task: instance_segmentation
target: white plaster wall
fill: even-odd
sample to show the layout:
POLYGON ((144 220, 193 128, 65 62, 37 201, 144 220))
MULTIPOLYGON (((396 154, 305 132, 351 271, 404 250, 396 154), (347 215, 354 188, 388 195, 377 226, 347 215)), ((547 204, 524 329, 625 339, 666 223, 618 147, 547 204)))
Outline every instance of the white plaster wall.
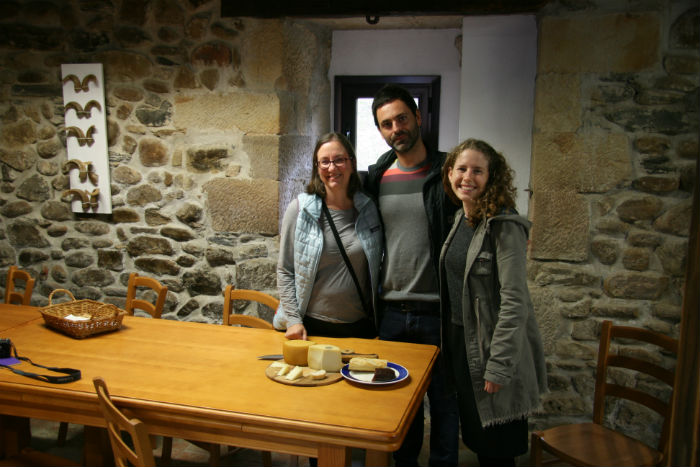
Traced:
MULTIPOLYGON (((438 148, 443 151, 451 150, 458 142, 458 125, 460 82, 460 54, 454 40, 462 33, 459 29, 413 29, 409 30, 341 30, 333 32, 331 63, 329 69, 329 79, 332 84, 336 75, 441 75, 440 122, 438 148)), ((331 109, 331 123, 333 120, 333 109, 331 109)), ((333 103, 333 89, 331 99, 333 103)))
POLYGON ((518 190, 517 209, 523 216, 528 214, 528 192, 524 191, 529 186, 535 81, 537 56, 537 27, 534 15, 503 16, 463 17, 463 35, 460 115, 459 122, 459 141, 472 137, 486 141, 503 154, 515 172, 515 183, 518 190))

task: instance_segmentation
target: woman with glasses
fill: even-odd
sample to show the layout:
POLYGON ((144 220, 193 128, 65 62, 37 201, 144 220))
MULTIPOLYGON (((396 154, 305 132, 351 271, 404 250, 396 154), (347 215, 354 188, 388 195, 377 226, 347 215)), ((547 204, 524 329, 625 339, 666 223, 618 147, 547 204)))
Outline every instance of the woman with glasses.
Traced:
POLYGON ((286 338, 306 340, 309 335, 333 337, 354 337, 371 338, 376 336, 376 317, 373 310, 377 293, 383 244, 383 231, 376 206, 360 189, 360 180, 357 173, 355 153, 349 141, 340 133, 328 133, 319 139, 313 153, 311 179, 305 191, 290 203, 283 218, 280 235, 280 247, 277 271, 280 305, 274 317, 274 327, 286 331, 286 338))

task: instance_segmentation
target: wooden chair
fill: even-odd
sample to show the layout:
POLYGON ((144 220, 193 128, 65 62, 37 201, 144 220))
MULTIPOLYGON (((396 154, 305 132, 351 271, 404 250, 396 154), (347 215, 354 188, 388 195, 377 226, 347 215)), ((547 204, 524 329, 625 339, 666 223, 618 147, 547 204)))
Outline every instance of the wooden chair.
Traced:
POLYGON ((531 434, 531 465, 542 465, 542 450, 546 451, 559 459, 556 463, 564 462, 575 465, 618 466, 651 466, 660 465, 665 456, 670 424, 670 411, 674 381, 674 371, 646 361, 619 350, 615 353, 611 352, 611 342, 613 338, 625 339, 624 344, 652 344, 674 355, 678 353, 678 340, 649 330, 624 326, 615 326, 609 321, 604 321, 601 329, 594 399, 593 422, 558 426, 531 434), (661 415, 663 423, 658 445, 655 449, 639 441, 603 426, 606 396, 626 399, 644 405, 661 415), (609 367, 623 368, 638 372, 647 381, 653 378, 671 387, 671 395, 668 401, 662 400, 655 394, 648 393, 636 388, 626 387, 607 380, 609 367))
MULTIPOLYGON (((148 277, 140 276, 136 273, 131 273, 129 277, 125 310, 128 314, 134 316, 134 309, 140 309, 148 313, 154 318, 160 319, 167 294, 167 286, 162 285, 155 279, 148 277), (152 303, 146 300, 136 298, 137 287, 143 287, 151 289, 157 296, 156 301, 152 303)), ((60 447, 64 445, 67 437, 68 423, 60 422, 57 443, 60 447)))
MULTIPOLYGON (((249 327, 267 329, 273 329, 272 324, 262 319, 252 316, 236 314, 232 310, 232 300, 246 300, 259 302, 275 310, 279 304, 279 300, 265 293, 253 290, 235 289, 229 284, 224 291, 223 325, 238 325, 249 327)), ((209 466, 215 466, 219 465, 221 450, 218 444, 189 441, 201 448, 207 450, 210 455, 209 466)), ((171 444, 172 440, 164 439, 162 454, 161 458, 166 462, 170 461, 171 444)), ((267 467, 272 466, 271 457, 271 453, 267 451, 262 451, 263 465, 267 467)), ((233 448, 229 453, 235 452, 238 448, 233 448)))
POLYGON ((136 273, 131 273, 129 277, 125 310, 129 315, 133 315, 135 309, 140 309, 148 313, 154 318, 160 318, 165 302, 167 294, 167 286, 163 285, 155 279, 148 277, 140 276, 136 273), (137 287, 145 287, 150 289, 158 296, 154 304, 146 300, 136 298, 137 287))
POLYGON ((148 431, 144 423, 135 418, 129 418, 114 405, 104 380, 97 376, 93 380, 101 411, 107 423, 107 429, 117 467, 125 467, 131 465, 138 467, 154 467, 155 463, 148 431), (128 433, 131 443, 127 443, 123 438, 123 433, 128 433))
POLYGON ((279 305, 279 300, 265 293, 253 290, 241 289, 236 289, 231 285, 227 285, 224 294, 223 325, 232 325, 236 324, 242 326, 267 329, 273 329, 272 324, 265 320, 253 316, 237 314, 233 311, 232 301, 237 300, 241 300, 254 301, 262 304, 270 308, 275 311, 279 305))
POLYGON ((22 305, 30 305, 33 288, 35 281, 30 274, 17 268, 17 266, 11 265, 7 273, 4 301, 8 304, 14 303, 22 305), (24 281, 24 292, 17 292, 15 288, 16 281, 24 281))

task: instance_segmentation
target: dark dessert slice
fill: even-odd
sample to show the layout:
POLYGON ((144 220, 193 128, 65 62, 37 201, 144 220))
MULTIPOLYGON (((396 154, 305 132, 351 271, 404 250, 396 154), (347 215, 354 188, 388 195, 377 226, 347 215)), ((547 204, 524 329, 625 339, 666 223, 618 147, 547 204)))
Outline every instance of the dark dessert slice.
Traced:
POLYGON ((384 368, 376 368, 374 371, 374 375, 372 381, 375 382, 383 382, 390 381, 395 379, 396 375, 395 371, 391 368, 386 367, 384 368))

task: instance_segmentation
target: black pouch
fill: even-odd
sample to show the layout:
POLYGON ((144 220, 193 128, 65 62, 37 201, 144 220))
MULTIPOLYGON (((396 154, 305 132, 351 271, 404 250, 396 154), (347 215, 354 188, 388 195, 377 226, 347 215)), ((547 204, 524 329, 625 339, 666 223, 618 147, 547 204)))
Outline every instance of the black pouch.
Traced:
POLYGON ((34 366, 46 369, 54 372, 67 374, 64 376, 44 375, 25 371, 14 368, 9 365, 0 364, 0 367, 4 367, 17 374, 39 380, 51 383, 60 384, 72 382, 81 379, 81 374, 80 370, 68 368, 49 367, 34 363, 28 358, 19 356, 14 345, 11 343, 10 339, 0 339, 0 358, 9 358, 13 356, 19 360, 27 362, 34 366))

